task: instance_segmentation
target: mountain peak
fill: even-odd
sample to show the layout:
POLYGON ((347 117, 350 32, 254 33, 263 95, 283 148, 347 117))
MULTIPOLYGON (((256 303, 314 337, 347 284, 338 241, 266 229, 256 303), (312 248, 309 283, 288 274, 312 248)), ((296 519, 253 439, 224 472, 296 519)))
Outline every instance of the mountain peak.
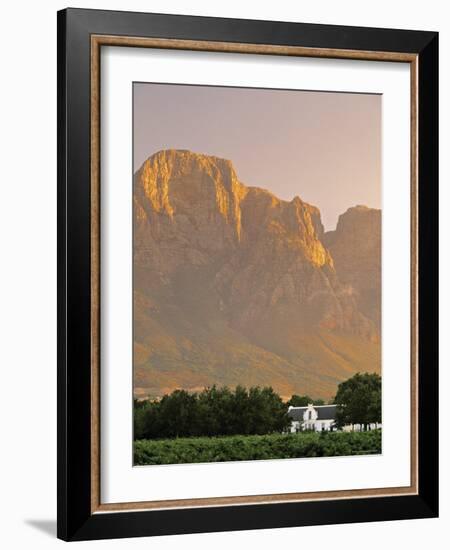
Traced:
POLYGON ((212 155, 208 155, 203 153, 199 153, 186 149, 161 149, 146 159, 140 169, 141 171, 146 165, 173 167, 187 166, 195 164, 208 168, 214 165, 223 169, 228 169, 234 171, 233 163, 230 160, 212 155))
POLYGON ((344 217, 352 215, 356 215, 360 214, 361 215, 377 213, 381 213, 381 210, 379 209, 367 206, 367 205, 358 204, 347 208, 347 209, 344 213, 340 215, 340 217, 344 217))

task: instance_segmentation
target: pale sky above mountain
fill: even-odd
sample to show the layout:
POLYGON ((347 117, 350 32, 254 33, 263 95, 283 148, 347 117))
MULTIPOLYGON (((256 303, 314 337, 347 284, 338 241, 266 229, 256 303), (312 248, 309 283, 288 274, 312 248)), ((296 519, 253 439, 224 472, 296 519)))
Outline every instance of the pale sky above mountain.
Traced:
POLYGON ((381 209, 381 95, 217 87, 134 83, 134 170, 138 169, 149 156, 162 149, 188 149, 198 153, 210 154, 231 160, 242 184, 268 189, 281 199, 290 200, 296 195, 320 208, 325 229, 334 229, 339 215, 357 203, 381 209))

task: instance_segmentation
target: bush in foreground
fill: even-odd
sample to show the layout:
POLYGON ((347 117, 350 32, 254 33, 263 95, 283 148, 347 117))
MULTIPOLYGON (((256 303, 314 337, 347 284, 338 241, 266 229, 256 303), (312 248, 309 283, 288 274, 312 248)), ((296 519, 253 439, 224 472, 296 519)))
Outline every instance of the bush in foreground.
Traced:
POLYGON ((325 433, 306 432, 295 434, 281 434, 215 437, 200 437, 152 440, 139 440, 134 442, 134 465, 176 464, 190 463, 293 458, 343 456, 369 454, 377 454, 381 452, 381 430, 366 432, 343 432, 325 433))

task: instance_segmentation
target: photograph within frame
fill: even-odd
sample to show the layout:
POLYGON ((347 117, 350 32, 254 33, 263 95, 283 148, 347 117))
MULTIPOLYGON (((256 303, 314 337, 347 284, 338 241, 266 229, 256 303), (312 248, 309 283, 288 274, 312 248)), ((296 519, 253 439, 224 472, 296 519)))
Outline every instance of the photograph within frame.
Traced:
POLYGON ((381 450, 381 208, 381 185, 381 95, 322 91, 267 89, 133 82, 133 124, 134 176, 133 186, 134 302, 134 465, 142 465, 377 454, 381 450))

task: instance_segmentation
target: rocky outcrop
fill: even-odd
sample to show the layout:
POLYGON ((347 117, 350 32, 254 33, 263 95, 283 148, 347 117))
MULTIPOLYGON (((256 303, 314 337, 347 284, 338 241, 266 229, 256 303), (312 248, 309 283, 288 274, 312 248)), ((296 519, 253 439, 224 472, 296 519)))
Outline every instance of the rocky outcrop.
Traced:
POLYGON ((373 209, 360 205, 349 209, 343 214, 339 218, 336 230, 325 233, 322 240, 331 253, 337 275, 341 281, 355 298, 359 310, 367 317, 375 322, 378 330, 381 330, 381 210, 373 209))
POLYGON ((157 153, 148 159, 134 176, 135 389, 137 395, 160 395, 177 387, 196 389, 213 384, 271 385, 283 395, 299 392, 325 397, 332 396, 339 382, 358 370, 379 370, 379 334, 376 317, 361 307, 365 250, 355 248, 356 265, 361 266, 358 290, 344 275, 351 273, 350 260, 342 251, 341 237, 349 232, 345 218, 334 234, 324 233, 319 210, 296 197, 291 201, 283 201, 264 189, 246 186, 239 181, 231 163, 227 160, 185 151, 170 150, 157 153), (332 250, 340 251, 337 266, 332 250))

